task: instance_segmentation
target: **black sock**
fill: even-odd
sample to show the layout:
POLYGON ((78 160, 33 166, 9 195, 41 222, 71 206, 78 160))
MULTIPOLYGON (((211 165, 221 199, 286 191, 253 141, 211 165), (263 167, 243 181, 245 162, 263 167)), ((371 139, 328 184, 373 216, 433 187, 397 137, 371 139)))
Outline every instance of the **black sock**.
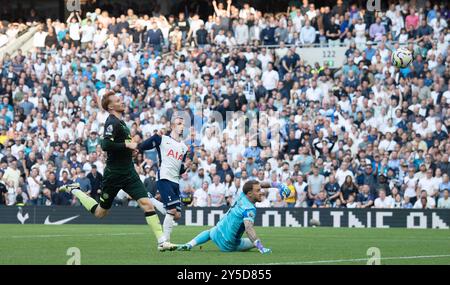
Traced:
POLYGON ((150 212, 145 212, 145 215, 146 217, 155 215, 157 213, 154 211, 148 211, 150 212))
POLYGON ((95 204, 90 210, 91 213, 94 214, 95 214, 95 211, 98 206, 98 204, 95 204))

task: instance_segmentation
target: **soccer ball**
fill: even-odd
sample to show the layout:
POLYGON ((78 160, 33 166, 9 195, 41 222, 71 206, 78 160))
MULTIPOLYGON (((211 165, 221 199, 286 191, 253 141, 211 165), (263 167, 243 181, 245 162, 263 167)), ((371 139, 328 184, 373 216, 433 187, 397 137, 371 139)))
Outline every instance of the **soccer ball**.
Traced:
POLYGON ((312 218, 311 220, 310 218, 310 225, 313 227, 320 226, 320 221, 312 218))
POLYGON ((396 67, 401 68, 405 68, 409 66, 413 60, 413 55, 411 51, 406 48, 400 48, 398 49, 392 53, 392 64, 396 67))

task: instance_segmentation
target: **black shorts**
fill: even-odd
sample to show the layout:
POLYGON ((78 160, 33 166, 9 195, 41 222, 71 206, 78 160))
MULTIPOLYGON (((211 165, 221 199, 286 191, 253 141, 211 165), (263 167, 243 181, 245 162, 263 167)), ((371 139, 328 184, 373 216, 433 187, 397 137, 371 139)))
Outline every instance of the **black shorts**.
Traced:
POLYGON ((179 212, 181 212, 181 206, 180 193, 179 184, 178 184, 166 179, 162 179, 157 181, 157 188, 161 196, 162 202, 167 210, 175 209, 179 212))
POLYGON ((103 178, 103 185, 102 192, 100 196, 100 206, 104 209, 110 209, 114 200, 114 199, 119 191, 122 190, 128 194, 131 198, 137 201, 142 198, 148 198, 149 195, 144 186, 137 173, 134 168, 118 169, 111 169, 106 167, 104 171, 103 178))

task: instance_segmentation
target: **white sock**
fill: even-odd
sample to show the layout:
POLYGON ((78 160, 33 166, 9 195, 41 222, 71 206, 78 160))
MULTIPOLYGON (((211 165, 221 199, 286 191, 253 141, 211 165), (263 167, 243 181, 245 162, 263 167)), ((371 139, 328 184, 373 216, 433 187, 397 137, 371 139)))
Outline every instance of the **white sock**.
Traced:
POLYGON ((163 229, 164 235, 166 239, 166 241, 170 242, 170 238, 171 232, 173 228, 174 215, 167 213, 165 216, 165 218, 163 224, 163 229))
POLYGON ((158 244, 162 244, 162 243, 166 242, 166 239, 164 235, 162 236, 158 239, 158 244))
POLYGON ((156 199, 152 197, 153 198, 150 198, 151 201, 153 205, 157 211, 164 215, 166 215, 166 211, 164 207, 163 203, 156 199))
POLYGON ((194 239, 193 239, 189 242, 188 243, 191 247, 195 247, 197 244, 196 240, 194 239))

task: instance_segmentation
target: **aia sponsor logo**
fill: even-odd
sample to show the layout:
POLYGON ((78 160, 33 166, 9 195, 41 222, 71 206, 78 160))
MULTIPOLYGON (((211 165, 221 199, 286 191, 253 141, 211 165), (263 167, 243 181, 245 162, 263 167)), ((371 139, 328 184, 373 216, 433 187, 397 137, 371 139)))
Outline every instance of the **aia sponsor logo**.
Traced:
POLYGON ((182 151, 181 153, 175 152, 171 149, 170 149, 167 154, 167 157, 171 157, 176 159, 182 161, 184 153, 182 151))

